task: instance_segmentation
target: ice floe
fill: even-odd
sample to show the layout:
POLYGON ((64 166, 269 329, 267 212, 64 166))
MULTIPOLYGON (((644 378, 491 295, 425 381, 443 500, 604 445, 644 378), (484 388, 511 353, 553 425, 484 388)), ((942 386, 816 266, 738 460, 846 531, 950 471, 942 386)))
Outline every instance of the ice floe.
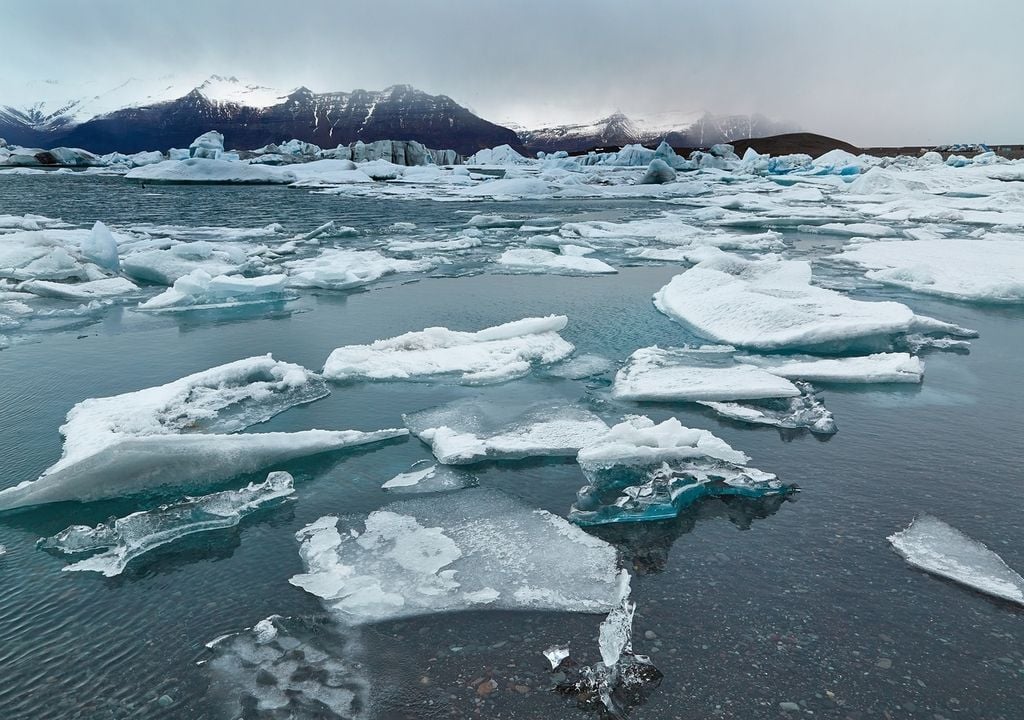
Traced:
POLYGON ((523 408, 516 407, 514 403, 502 406, 488 405, 474 401, 457 401, 448 405, 403 415, 406 424, 414 435, 429 445, 435 457, 443 464, 465 464, 493 460, 513 460, 534 457, 554 456, 571 457, 581 448, 607 431, 607 424, 592 412, 576 405, 540 403, 523 408))
POLYGON ((289 582, 323 599, 325 606, 346 623, 359 624, 417 615, 486 608, 600 612, 616 607, 628 586, 616 565, 616 552, 610 545, 580 530, 561 518, 492 490, 476 489, 460 493, 401 501, 371 513, 361 522, 325 516, 296 533, 306 572, 292 577, 289 582))
POLYGON ((808 356, 736 356, 737 361, 753 364, 773 374, 792 380, 802 380, 810 382, 847 383, 921 383, 924 372, 924 362, 908 353, 890 352, 855 357, 823 358, 808 356))
POLYGON ((252 483, 238 490, 229 490, 196 497, 187 497, 181 501, 117 518, 93 527, 78 525, 72 526, 40 542, 41 547, 69 555, 94 554, 64 567, 63 571, 94 571, 110 577, 121 574, 131 562, 146 553, 190 535, 236 526, 242 518, 294 494, 293 478, 287 472, 271 472, 263 483, 252 483))
POLYGON ((575 348, 559 335, 569 321, 565 316, 552 315, 544 318, 527 318, 473 332, 454 331, 441 327, 429 328, 364 345, 345 346, 335 349, 327 359, 324 369, 324 376, 335 381, 361 378, 377 380, 402 380, 451 376, 466 384, 486 384, 502 382, 524 376, 536 365, 548 364, 566 359, 575 348))
POLYGON ((774 256, 753 260, 709 249, 705 258, 692 268, 675 277, 654 295, 654 303, 659 310, 690 327, 703 337, 736 346, 766 350, 784 349, 835 352, 858 350, 874 351, 888 349, 894 337, 915 328, 915 315, 906 305, 894 302, 869 302, 852 299, 836 291, 812 285, 810 264, 804 261, 786 260, 774 256))
POLYGON ((924 240, 899 240, 855 243, 845 247, 837 259, 857 264, 867 269, 866 276, 870 279, 924 293, 961 300, 1002 303, 1024 303, 1024 236, 996 236, 992 238, 948 238, 924 240))
POLYGON ((992 550, 953 527, 930 515, 919 515, 907 528, 888 537, 894 549, 910 564, 932 574, 957 582, 980 592, 1024 606, 1024 577, 1013 570, 992 550))
POLYGON ((313 430, 286 432, 232 434, 266 420, 288 408, 324 397, 329 392, 323 379, 298 365, 276 361, 268 355, 240 360, 199 372, 160 386, 109 397, 84 400, 73 407, 60 431, 64 438, 63 456, 38 478, 0 491, 0 510, 67 500, 88 501, 174 487, 185 487, 226 479, 307 455, 404 436, 406 429, 389 429, 372 432, 313 430))
POLYGON ((200 268, 175 280, 173 286, 162 293, 139 304, 139 310, 164 310, 216 306, 229 306, 278 301, 284 297, 289 276, 283 274, 259 276, 250 278, 237 275, 219 275, 214 277, 200 268))
POLYGON ((546 250, 534 248, 518 248, 507 250, 501 254, 497 260, 498 264, 522 272, 543 273, 547 272, 581 274, 605 274, 618 272, 615 268, 600 260, 569 253, 557 254, 546 250))
POLYGON ((683 427, 675 417, 658 424, 644 416, 631 416, 579 451, 577 459, 588 482, 579 492, 569 515, 573 522, 584 525, 661 520, 674 517, 685 507, 707 496, 732 495, 755 497, 792 492, 793 488, 780 482, 774 475, 746 466, 748 457, 708 431, 683 427))
POLYGON ((397 475, 383 484, 382 489, 399 493, 410 492, 428 492, 445 491, 473 487, 479 484, 478 478, 462 469, 449 466, 433 464, 429 461, 420 461, 407 471, 397 475))
POLYGON ((430 259, 409 260, 389 258, 376 251, 369 250, 328 249, 317 256, 285 262, 292 286, 341 290, 364 286, 385 276, 397 273, 420 272, 432 269, 436 264, 430 259))

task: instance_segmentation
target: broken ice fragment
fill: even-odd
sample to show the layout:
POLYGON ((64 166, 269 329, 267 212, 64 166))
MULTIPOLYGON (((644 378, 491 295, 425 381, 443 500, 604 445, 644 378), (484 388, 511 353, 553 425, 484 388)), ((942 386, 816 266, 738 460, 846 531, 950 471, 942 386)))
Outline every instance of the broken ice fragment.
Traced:
POLYGON ((543 653, 550 663, 553 670, 557 668, 564 659, 568 658, 570 654, 568 644, 564 645, 553 645, 543 652, 543 653))
POLYGON ((736 421, 771 426, 783 429, 807 429, 816 434, 831 435, 838 431, 833 415, 818 397, 813 387, 806 383, 796 382, 796 386, 802 393, 796 397, 740 402, 721 402, 703 401, 698 403, 710 408, 720 415, 736 421))
POLYGON ((567 317, 554 315, 542 318, 528 318, 472 332, 453 331, 442 327, 433 327, 365 345, 341 346, 332 352, 324 366, 324 376, 333 380, 345 380, 359 378, 382 380, 399 380, 456 376, 465 384, 488 384, 506 381, 526 375, 535 364, 548 364, 567 358, 575 348, 558 334, 567 324, 567 317))
POLYGON ((478 479, 473 475, 462 470, 447 466, 431 464, 427 461, 420 461, 409 470, 396 476, 382 485, 382 489, 397 492, 434 492, 473 487, 479 484, 478 479))
POLYGON ((611 428, 606 435, 579 451, 578 461, 589 484, 580 489, 568 517, 575 523, 585 526, 624 522, 646 522, 673 518, 684 508, 707 496, 730 496, 757 497, 793 493, 794 486, 782 484, 774 475, 743 465, 749 458, 706 430, 684 428, 675 417, 658 424, 646 417, 635 416, 611 428))
POLYGON ((282 274, 261 276, 249 278, 238 275, 219 275, 214 277, 200 268, 175 280, 173 286, 162 293, 138 305, 140 310, 170 310, 174 309, 217 306, 230 306, 283 300, 288 277, 282 274))
POLYGON ((431 259, 407 260, 389 258, 376 251, 367 251, 340 249, 326 249, 319 256, 285 262, 292 286, 299 287, 341 290, 364 286, 385 276, 396 273, 425 271, 433 268, 435 264, 431 259))
POLYGON ((538 273, 589 274, 608 274, 618 272, 615 268, 600 260, 571 254, 557 254, 546 250, 533 248, 519 248, 507 250, 496 260, 498 264, 514 269, 520 272, 538 273))
POLYGON ((888 537, 895 551, 912 565, 932 574, 949 579, 983 593, 1019 604, 1024 606, 1024 578, 1012 569, 991 549, 931 515, 920 515, 907 528, 888 537))
POLYGON ((326 606, 347 623, 358 624, 409 616, 481 608, 554 610, 597 613, 615 607, 623 590, 613 547, 555 516, 492 490, 475 489, 455 494, 401 501, 369 514, 358 530, 352 521, 346 521, 347 531, 340 530, 338 517, 325 516, 296 533, 306 573, 292 577, 290 583, 322 598, 326 606))
POLYGON ((63 571, 94 571, 110 577, 121 574, 130 562, 147 552, 192 534, 231 527, 238 524, 242 518, 294 493, 292 476, 285 472, 273 472, 261 484, 252 483, 238 490, 230 490, 197 497, 187 497, 182 501, 158 507, 154 510, 138 512, 92 528, 87 526, 72 526, 40 542, 40 546, 67 554, 74 554, 103 550, 103 552, 64 567, 63 571))
POLYGON ((88 399, 73 406, 60 430, 65 439, 62 457, 38 478, 0 491, 0 510, 67 500, 88 501, 171 487, 186 487, 226 479, 307 455, 407 435, 405 429, 389 429, 372 432, 312 430, 293 432, 230 434, 267 420, 290 407, 322 398, 329 392, 322 378, 295 364, 276 361, 269 355, 240 360, 199 372, 166 384, 110 397, 88 399))
POLYGON ((738 356, 737 361, 753 364, 773 374, 792 380, 802 380, 810 382, 849 383, 889 383, 898 382, 919 383, 923 380, 924 362, 908 353, 886 352, 857 357, 821 358, 806 356, 738 356))
POLYGON ((537 404, 509 417, 510 407, 498 407, 470 401, 463 401, 402 416, 412 433, 430 445, 434 455, 442 464, 462 464, 493 460, 510 460, 542 456, 574 456, 579 449, 603 434, 608 427, 597 415, 581 407, 570 405, 537 404))

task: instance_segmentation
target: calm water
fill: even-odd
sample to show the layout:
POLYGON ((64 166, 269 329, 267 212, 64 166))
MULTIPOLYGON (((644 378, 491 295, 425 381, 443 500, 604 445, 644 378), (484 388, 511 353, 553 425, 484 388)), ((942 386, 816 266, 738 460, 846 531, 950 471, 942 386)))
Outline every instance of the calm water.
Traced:
MULTIPOLYGON (((339 385, 328 399, 282 414, 258 430, 389 427, 401 424, 401 414, 464 396, 592 398, 609 418, 640 410, 659 421, 675 413, 684 424, 708 428, 751 456, 755 465, 803 488, 795 500, 765 507, 707 503, 667 525, 630 529, 612 538, 635 571, 636 648, 651 655, 666 679, 635 718, 777 718, 780 702, 796 702, 816 717, 1016 720, 1024 716, 1024 612, 913 570, 891 551, 885 538, 921 512, 933 513, 999 552, 1009 565, 1024 570, 1024 443, 1022 439, 1024 311, 947 302, 889 292, 918 311, 980 330, 969 355, 930 354, 924 386, 825 390, 841 431, 827 442, 734 424, 688 407, 611 404, 602 384, 533 377, 486 389, 410 383, 339 385)), ((284 466, 296 476, 297 502, 143 558, 117 579, 59 571, 63 561, 34 548, 35 540, 75 523, 91 523, 152 506, 153 499, 60 505, 0 516, 0 642, 0 718, 223 718, 200 660, 204 643, 272 615, 320 616, 320 603, 286 581, 302 569, 293 533, 322 514, 364 514, 393 500, 379 485, 430 453, 415 439, 358 452, 330 454, 284 466)), ((627 268, 614 277, 480 276, 385 283, 367 292, 310 294, 272 314, 196 314, 151 318, 117 307, 90 323, 0 351, 0 488, 35 477, 61 455, 58 428, 70 406, 82 399, 136 390, 234 359, 270 352, 277 358, 318 369, 333 348, 436 325, 473 329, 525 316, 562 312, 571 318, 565 335, 580 350, 622 361, 637 346, 687 342, 685 331, 655 310, 649 298, 678 268, 627 268)), ((597 615, 478 612, 390 622, 364 630, 358 659, 373 682, 373 715, 382 718, 585 718, 551 690, 542 648, 568 640, 581 660, 596 661, 597 615), (482 700, 471 683, 492 676, 499 690, 482 700)), ((659 211, 649 203, 443 203, 336 198, 278 188, 168 187, 150 195, 115 178, 0 177, 0 213, 39 213, 83 224, 167 223, 245 227, 277 222, 300 232, 332 219, 370 232, 400 220, 443 231, 464 226, 465 211, 620 218, 659 211)), ((482 483, 564 516, 584 478, 571 462, 528 462, 490 465, 477 472, 482 483)))

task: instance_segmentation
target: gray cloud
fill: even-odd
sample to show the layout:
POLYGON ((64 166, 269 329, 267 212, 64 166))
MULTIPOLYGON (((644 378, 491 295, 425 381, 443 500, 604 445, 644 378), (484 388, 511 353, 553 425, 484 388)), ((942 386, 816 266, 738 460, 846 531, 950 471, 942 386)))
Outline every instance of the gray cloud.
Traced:
POLYGON ((171 2, 119 0, 4 0, 3 9, 4 42, 0 45, 0 103, 23 100, 25 82, 49 79, 92 87, 114 85, 129 77, 200 77, 219 72, 286 89, 304 84, 318 91, 381 87, 407 82, 430 92, 447 94, 489 119, 534 125, 543 120, 584 121, 617 109, 638 114, 667 111, 759 112, 863 145, 967 141, 1020 142, 1024 95, 1020 88, 1024 46, 1016 36, 1024 25, 1024 4, 1016 0, 990 0, 971 4, 938 0, 782 0, 651 1, 571 0, 309 2, 182 0, 171 2))

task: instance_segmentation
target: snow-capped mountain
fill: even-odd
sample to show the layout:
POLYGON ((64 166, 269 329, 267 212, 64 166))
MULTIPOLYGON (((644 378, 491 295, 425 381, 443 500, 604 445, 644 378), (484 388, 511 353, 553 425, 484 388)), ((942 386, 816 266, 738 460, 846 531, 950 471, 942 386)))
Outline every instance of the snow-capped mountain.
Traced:
POLYGON ((656 144, 664 139, 675 147, 706 147, 716 143, 774 135, 799 130, 793 123, 775 121, 760 115, 715 115, 710 113, 666 112, 631 118, 619 112, 591 123, 556 125, 534 130, 519 131, 519 140, 528 152, 564 150, 570 152, 579 152, 601 147, 620 146, 631 143, 656 144))
POLYGON ((431 95, 404 84, 377 91, 315 93, 304 87, 288 92, 215 75, 198 84, 185 85, 168 77, 154 88, 151 83, 141 101, 127 100, 131 92, 141 92, 141 83, 130 81, 113 90, 59 101, 59 88, 47 88, 45 99, 0 106, 0 136, 12 143, 46 148, 61 145, 87 148, 94 152, 129 152, 187 146, 198 134, 213 129, 221 131, 230 147, 248 149, 293 138, 329 147, 361 140, 368 142, 384 139, 416 140, 434 148, 451 148, 467 155, 481 148, 505 144, 519 145, 515 132, 480 118, 445 95, 431 95))

